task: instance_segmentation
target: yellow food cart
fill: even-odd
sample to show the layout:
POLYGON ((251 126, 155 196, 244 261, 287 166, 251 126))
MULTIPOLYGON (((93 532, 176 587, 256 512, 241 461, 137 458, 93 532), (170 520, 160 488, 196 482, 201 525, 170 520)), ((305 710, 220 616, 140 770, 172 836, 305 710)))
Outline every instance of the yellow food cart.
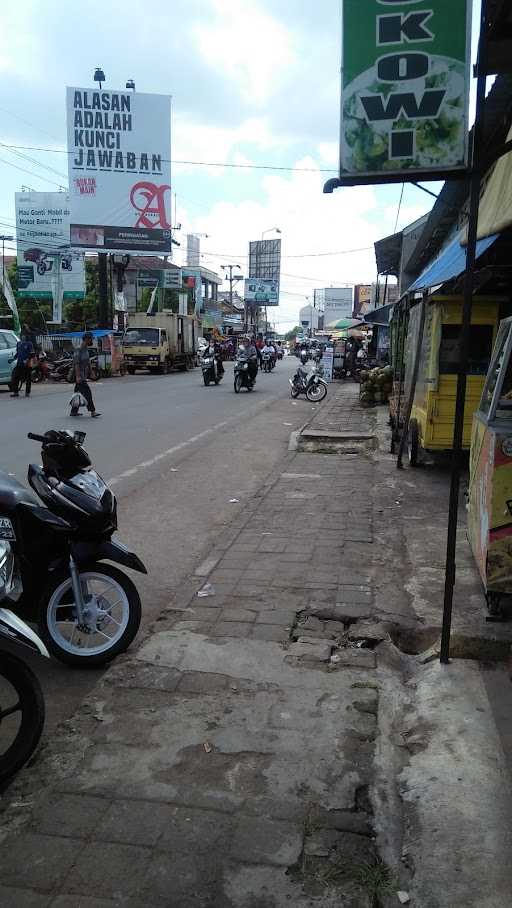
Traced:
MULTIPOLYGON (((412 306, 409 312, 404 348, 403 387, 399 404, 402 414, 405 409, 404 402, 413 394, 408 433, 408 449, 410 465, 416 466, 420 463, 424 452, 442 452, 452 449, 460 338, 462 319, 462 298, 435 294, 412 306), (418 344, 420 345, 418 374, 414 385, 414 363, 418 344), (423 328, 421 332, 422 307, 425 307, 423 328)), ((474 301, 471 324, 463 444, 468 450, 470 445, 472 417, 478 406, 490 360, 498 322, 500 299, 479 297, 474 301)))
POLYGON ((473 418, 470 461, 470 479, 468 511, 469 540, 483 583, 490 616, 501 616, 501 602, 504 594, 512 594, 512 317, 501 322, 491 362, 478 408, 473 418))

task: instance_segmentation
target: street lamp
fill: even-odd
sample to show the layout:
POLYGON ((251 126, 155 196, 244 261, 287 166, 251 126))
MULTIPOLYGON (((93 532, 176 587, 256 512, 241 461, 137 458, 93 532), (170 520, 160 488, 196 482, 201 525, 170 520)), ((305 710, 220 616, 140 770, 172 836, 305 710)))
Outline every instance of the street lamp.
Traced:
POLYGON ((273 227, 262 232, 261 240, 262 239, 263 241, 265 233, 275 232, 279 234, 283 233, 282 232, 279 227, 273 227))
POLYGON ((106 78, 104 72, 101 67, 96 67, 94 73, 93 81, 100 83, 99 84, 100 91, 102 88, 102 83, 106 81, 106 78))

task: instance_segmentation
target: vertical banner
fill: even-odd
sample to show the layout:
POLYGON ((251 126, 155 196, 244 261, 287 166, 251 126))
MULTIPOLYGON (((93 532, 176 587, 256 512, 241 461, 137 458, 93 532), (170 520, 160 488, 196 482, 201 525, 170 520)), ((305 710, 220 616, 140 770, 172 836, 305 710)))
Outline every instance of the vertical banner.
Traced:
POLYGON ((17 248, 17 274, 18 296, 52 300, 53 304, 52 322, 62 323, 62 301, 76 298, 81 299, 85 297, 85 273, 83 253, 71 251, 69 243, 70 223, 69 194, 64 192, 32 192, 28 193, 15 193, 17 248))
POLYGON ((334 346, 326 346, 324 349, 321 362, 323 369, 323 375, 324 379, 328 382, 332 382, 333 378, 334 352, 334 346))
POLYGON ((0 255, 0 286, 8 306, 13 314, 13 328, 16 333, 19 333, 21 328, 18 310, 17 308, 16 301, 8 275, 7 270, 7 265, 4 259, 0 255))
POLYGON ((340 177, 361 177, 367 182, 392 182, 398 179, 437 178, 466 168, 471 45, 471 0, 343 0, 341 137, 340 142, 340 177))
POLYGON ((124 91, 103 91, 79 88, 67 88, 67 113, 68 159, 71 212, 70 238, 72 247, 100 251, 171 254, 171 96, 124 91))

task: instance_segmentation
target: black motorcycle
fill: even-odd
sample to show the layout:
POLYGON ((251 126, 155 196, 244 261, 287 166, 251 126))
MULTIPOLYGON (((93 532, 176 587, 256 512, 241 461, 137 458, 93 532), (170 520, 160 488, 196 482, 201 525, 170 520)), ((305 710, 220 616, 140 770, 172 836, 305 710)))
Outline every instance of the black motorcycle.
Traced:
POLYGON ((117 528, 117 506, 115 496, 92 468, 90 459, 83 446, 86 433, 49 430, 42 436, 29 433, 28 437, 41 443, 42 466, 31 464, 28 471, 28 482, 46 507, 42 507, 34 496, 21 484, 0 471, 0 526, 14 553, 15 582, 8 599, 11 608, 38 622, 40 634, 51 653, 66 664, 83 667, 103 665, 127 648, 137 633, 141 618, 141 602, 136 587, 124 573, 104 560, 112 561, 145 574, 146 568, 137 556, 112 537, 117 528))
POLYGON ((239 355, 236 360, 234 366, 234 389, 235 393, 239 393, 242 388, 246 388, 248 392, 252 391, 254 387, 256 379, 251 376, 251 370, 249 360, 247 356, 239 355))
POLYGON ((222 379, 224 371, 220 369, 221 364, 218 358, 213 354, 206 352, 201 361, 201 365, 204 383, 206 387, 211 383, 218 385, 222 379))
POLYGON ((261 363, 262 371, 268 373, 272 371, 273 366, 272 357, 271 353, 267 352, 262 352, 261 363))
MULTIPOLYGON (((39 681, 28 665, 12 652, 14 645, 21 645, 48 658, 49 654, 43 643, 31 628, 9 610, 0 606, 0 786, 25 764, 37 747, 43 730, 45 715, 44 699, 39 681)), ((7 526, 0 521, 0 602, 6 600, 13 585, 14 559, 10 543, 1 537, 7 526)))

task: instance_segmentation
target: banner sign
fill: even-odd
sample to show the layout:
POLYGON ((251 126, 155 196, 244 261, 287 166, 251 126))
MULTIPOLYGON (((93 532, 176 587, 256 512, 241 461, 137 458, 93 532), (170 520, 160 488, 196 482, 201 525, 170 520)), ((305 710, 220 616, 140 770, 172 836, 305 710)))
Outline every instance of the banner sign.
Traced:
MULTIPOLYGON (((281 251, 281 239, 255 241, 249 242, 249 274, 250 284, 254 283, 252 279, 257 278, 259 283, 272 282, 275 286, 275 291, 271 291, 274 299, 265 301, 264 305, 279 305, 279 294, 281 251)), ((246 301, 253 301, 247 294, 247 280, 246 283, 246 301)))
POLYGON ((85 297, 85 283, 84 254, 70 249, 69 242, 70 221, 69 194, 60 192, 32 192, 28 193, 15 193, 17 248, 17 283, 19 296, 53 300, 54 308, 52 321, 62 322, 62 300, 85 297))
POLYGON ((244 297, 246 302, 259 305, 272 306, 279 306, 279 285, 277 281, 270 279, 253 279, 249 278, 244 280, 244 297))
POLYGON ((333 379, 334 351, 334 349, 332 346, 325 346, 322 357, 321 364, 323 368, 323 376, 326 382, 331 382, 333 379))
POLYGON ((471 0, 343 0, 341 140, 340 145, 340 177, 361 177, 367 182, 389 182, 407 178, 407 172, 431 179, 465 168, 467 164, 468 121, 471 45, 471 0))
POLYGON ((165 289, 176 289, 181 288, 181 271, 177 269, 138 269, 137 276, 137 283, 139 288, 153 288, 157 287, 165 289))
POLYGON ((104 251, 171 254, 171 185, 170 181, 171 115, 170 96, 126 91, 100 91, 91 89, 67 88, 67 119, 69 179, 71 202, 71 246, 79 248, 104 251))

